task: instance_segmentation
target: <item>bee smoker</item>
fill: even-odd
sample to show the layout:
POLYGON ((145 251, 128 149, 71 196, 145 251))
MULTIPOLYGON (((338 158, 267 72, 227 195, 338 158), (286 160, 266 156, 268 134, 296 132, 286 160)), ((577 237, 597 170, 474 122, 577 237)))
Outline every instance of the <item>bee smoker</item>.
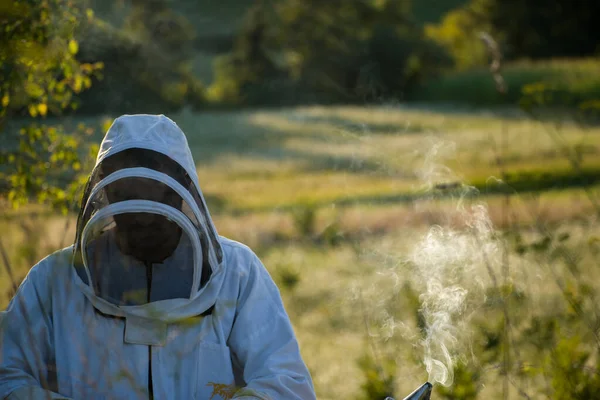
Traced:
MULTIPOLYGON (((418 388, 413 392, 403 399, 406 400, 430 400, 430 397, 433 386, 431 383, 427 382, 418 388)), ((385 399, 388 400, 394 400, 393 398, 389 397, 385 399)))

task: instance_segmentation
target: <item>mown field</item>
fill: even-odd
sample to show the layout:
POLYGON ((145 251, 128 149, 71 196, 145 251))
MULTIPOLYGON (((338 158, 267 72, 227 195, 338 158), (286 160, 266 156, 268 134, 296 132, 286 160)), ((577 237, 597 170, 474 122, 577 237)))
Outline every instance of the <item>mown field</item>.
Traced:
MULTIPOLYGON (((539 352, 523 339, 533 317, 544 316, 566 324, 564 315, 575 315, 568 332, 581 332, 583 348, 594 348, 594 340, 577 312, 571 313, 562 283, 586 281, 589 292, 596 293, 598 240, 596 199, 600 174, 600 127, 583 125, 563 119, 561 125, 533 121, 515 110, 496 112, 410 106, 389 105, 366 107, 314 107, 197 114, 186 112, 170 115, 188 135, 201 183, 219 233, 253 247, 279 285, 321 399, 360 398, 364 376, 358 362, 361 357, 375 353, 379 359, 390 360, 399 399, 427 379, 418 310, 424 300, 439 299, 429 283, 463 288, 469 294, 446 330, 458 339, 449 349, 458 359, 477 366, 480 375, 473 379, 482 399, 501 398, 504 389, 515 399, 522 390, 534 397, 546 387, 541 377, 521 375, 523 365, 540 366, 539 352), (518 357, 510 352, 512 363, 520 357, 520 366, 508 385, 499 371, 506 359, 494 357, 480 328, 501 320, 501 311, 510 312, 518 357), (557 245, 577 254, 576 274, 568 262, 550 257, 557 245), (495 292, 510 286, 509 299, 503 298, 503 310, 490 302, 495 292), (501 182, 503 178, 513 185, 514 190, 501 182), (509 244, 504 257, 504 238, 509 244)), ((73 216, 50 215, 43 208, 27 207, 4 217, 0 229, 15 275, 21 277, 36 260, 73 240, 73 216)), ((68 126, 83 122, 99 128, 110 116, 60 121, 68 126)), ((5 268, 0 271, 0 292, 7 292, 10 284, 5 268)), ((596 304, 592 295, 582 300, 581 311, 596 304)), ((5 306, 8 299, 3 295, 0 305, 5 306)))

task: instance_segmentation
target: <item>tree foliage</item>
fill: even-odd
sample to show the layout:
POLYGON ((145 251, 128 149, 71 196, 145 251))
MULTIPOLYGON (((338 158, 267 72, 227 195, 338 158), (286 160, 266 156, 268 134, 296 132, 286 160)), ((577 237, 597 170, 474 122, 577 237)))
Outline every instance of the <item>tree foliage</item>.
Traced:
POLYGON ((213 94, 251 103, 263 101, 275 92, 280 99, 283 89, 296 96, 303 93, 321 101, 349 101, 381 96, 398 95, 407 90, 424 75, 437 69, 443 60, 438 48, 424 40, 420 27, 411 21, 409 2, 364 0, 336 0, 325 2, 314 0, 284 0, 258 3, 250 13, 246 25, 237 41, 234 51, 218 64, 216 85, 213 89, 213 94))
POLYGON ((427 26, 427 35, 445 46, 452 54, 456 65, 461 69, 483 64, 485 60, 485 50, 479 40, 478 35, 482 31, 492 34, 502 45, 502 51, 507 59, 542 59, 564 57, 580 57, 598 55, 600 50, 600 28, 596 22, 596 16, 600 14, 600 2, 581 3, 564 0, 541 1, 535 0, 472 0, 467 4, 447 13, 439 24, 427 26))
POLYGON ((91 86, 93 77, 103 68, 102 63, 80 63, 76 57, 80 46, 73 34, 81 21, 93 19, 93 12, 85 8, 80 1, 66 0, 17 0, 0 2, 0 25, 3 31, 0 37, 0 97, 2 104, 0 111, 0 134, 2 138, 0 153, 0 198, 5 198, 13 205, 23 204, 32 199, 48 202, 65 210, 76 187, 71 183, 81 169, 82 139, 90 131, 83 127, 79 130, 82 135, 72 132, 67 133, 61 126, 50 126, 34 121, 50 115, 59 115, 66 110, 76 109, 78 105, 75 96, 91 86), (19 129, 19 121, 24 121, 24 126, 19 129))
POLYGON ((50 0, 38 1, 17 0, 0 2, 0 20, 3 32, 0 38, 0 89, 2 93, 2 110, 0 115, 4 117, 11 113, 18 113, 26 109, 32 117, 44 116, 50 113, 58 114, 64 109, 75 108, 74 95, 90 87, 93 74, 102 68, 102 63, 82 64, 77 61, 76 56, 79 50, 79 44, 73 35, 74 31, 82 19, 93 19, 93 12, 82 8, 79 1, 67 0, 50 0))
POLYGON ((81 43, 78 59, 84 63, 99 59, 104 62, 103 79, 95 84, 93 88, 80 96, 83 104, 80 111, 90 114, 96 114, 100 112, 131 113, 164 113, 181 109, 184 105, 201 106, 204 101, 204 87, 192 72, 191 63, 194 53, 195 30, 187 17, 175 11, 172 3, 164 0, 132 1, 129 9, 124 9, 123 26, 107 20, 96 19, 80 26, 76 35, 81 43))
POLYGON ((578 57, 597 54, 600 49, 600 27, 596 21, 600 13, 600 2, 595 1, 582 3, 565 0, 540 1, 536 0, 490 0, 489 15, 490 23, 496 32, 500 35, 505 44, 505 52, 509 58, 530 58, 535 59, 555 57, 578 57))
POLYGON ((455 67, 460 70, 487 64, 487 51, 484 44, 478 37, 480 32, 489 32, 491 27, 487 17, 488 13, 488 0, 485 1, 473 1, 466 5, 449 12, 444 16, 439 24, 427 24, 425 27, 425 34, 430 38, 448 49, 454 61, 455 67))

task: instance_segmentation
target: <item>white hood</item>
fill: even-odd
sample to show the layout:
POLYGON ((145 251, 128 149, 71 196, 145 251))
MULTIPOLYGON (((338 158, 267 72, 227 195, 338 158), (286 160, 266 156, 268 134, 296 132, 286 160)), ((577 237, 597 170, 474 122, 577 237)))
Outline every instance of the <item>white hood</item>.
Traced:
POLYGON ((184 133, 172 120, 162 115, 125 115, 116 119, 110 128, 101 144, 94 169, 91 175, 83 197, 78 221, 75 246, 75 268, 80 279, 80 286, 96 308, 110 315, 147 317, 165 314, 164 319, 176 319, 198 314, 200 308, 209 308, 217 295, 220 284, 221 268, 223 264, 223 253, 216 230, 209 213, 199 184, 194 161, 184 133), (128 306, 112 304, 101 297, 91 284, 92 279, 84 243, 104 218, 122 213, 138 211, 160 214, 174 221, 186 232, 194 251, 194 262, 190 259, 186 261, 194 264, 194 282, 191 295, 187 298, 163 300, 143 305, 128 306), (94 196, 110 183, 126 178, 142 178, 154 180, 166 185, 177 193, 189 207, 189 219, 185 214, 163 204, 150 202, 145 200, 130 200, 109 205, 93 215, 94 196), (142 149, 163 154, 183 168, 190 181, 190 187, 184 187, 174 179, 162 172, 142 167, 121 169, 105 177, 99 175, 100 167, 105 159, 128 149, 142 149))

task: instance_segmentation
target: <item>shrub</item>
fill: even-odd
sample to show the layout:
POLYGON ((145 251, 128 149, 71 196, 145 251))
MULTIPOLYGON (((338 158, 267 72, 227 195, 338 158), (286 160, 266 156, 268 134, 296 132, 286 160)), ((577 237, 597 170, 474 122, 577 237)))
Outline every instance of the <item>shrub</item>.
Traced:
POLYGON ((443 399, 452 400, 476 400, 479 392, 481 388, 480 383, 481 375, 479 366, 471 365, 459 361, 454 367, 454 381, 451 387, 438 386, 437 388, 435 396, 443 399))
POLYGON ((306 206, 300 208, 293 213, 293 219, 296 230, 299 235, 304 238, 312 238, 315 232, 316 228, 316 213, 317 209, 313 206, 306 206))
POLYGON ((299 283, 301 279, 301 275, 298 269, 286 264, 281 264, 276 269, 276 278, 280 287, 290 291, 293 291, 299 283))
POLYGON ((384 400, 388 397, 393 397, 395 390, 394 375, 395 377, 396 364, 394 360, 385 360, 384 365, 379 365, 375 359, 369 355, 365 355, 359 359, 358 364, 365 380, 361 386, 361 395, 358 397, 362 400, 384 400))

